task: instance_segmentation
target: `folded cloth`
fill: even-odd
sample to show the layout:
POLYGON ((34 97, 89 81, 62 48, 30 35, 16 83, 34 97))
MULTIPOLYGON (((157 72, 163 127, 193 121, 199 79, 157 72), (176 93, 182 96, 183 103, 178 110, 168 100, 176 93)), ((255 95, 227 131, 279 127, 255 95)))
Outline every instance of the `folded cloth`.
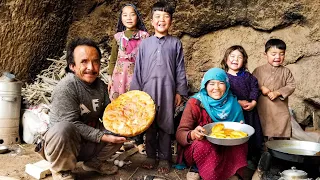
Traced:
POLYGON ((186 163, 182 163, 178 164, 172 165, 172 167, 178 170, 182 170, 187 168, 188 167, 184 164, 186 163))
MULTIPOLYGON (((172 165, 172 167, 178 170, 182 170, 187 168, 186 164, 183 162, 179 164, 172 165)), ((192 165, 190 169, 191 172, 195 172, 198 173, 198 169, 196 165, 192 165)))

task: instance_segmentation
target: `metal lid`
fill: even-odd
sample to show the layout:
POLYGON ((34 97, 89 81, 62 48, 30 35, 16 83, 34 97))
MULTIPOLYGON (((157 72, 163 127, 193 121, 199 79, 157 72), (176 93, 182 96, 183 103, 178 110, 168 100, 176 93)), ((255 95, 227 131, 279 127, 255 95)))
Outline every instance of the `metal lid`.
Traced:
POLYGON ((15 75, 8 72, 3 72, 2 76, 0 77, 0 81, 5 81, 10 82, 15 80, 15 75))
POLYGON ((290 167, 292 168, 288 170, 284 170, 281 174, 282 177, 287 178, 303 179, 307 178, 307 174, 306 172, 301 170, 297 170, 296 167, 290 167))
POLYGON ((12 94, 16 94, 17 92, 19 95, 21 91, 22 83, 21 81, 17 81, 17 79, 15 79, 15 75, 8 72, 3 72, 2 76, 0 76, 0 91, 1 95, 3 93, 8 94, 6 93, 12 94))

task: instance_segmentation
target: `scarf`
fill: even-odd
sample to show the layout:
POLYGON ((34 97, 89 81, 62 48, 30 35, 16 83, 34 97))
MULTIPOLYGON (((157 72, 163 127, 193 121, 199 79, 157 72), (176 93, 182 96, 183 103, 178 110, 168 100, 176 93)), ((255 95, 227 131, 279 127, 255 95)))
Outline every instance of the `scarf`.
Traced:
POLYGON ((193 96, 195 98, 199 100, 202 104, 209 115, 214 122, 225 121, 239 122, 244 119, 242 109, 236 98, 232 93, 230 90, 230 83, 227 75, 225 71, 219 68, 212 68, 205 73, 201 83, 201 87, 199 92, 193 96), (210 97, 207 92, 206 87, 207 82, 211 80, 217 80, 225 83, 226 87, 226 91, 225 92, 221 98, 217 100, 210 97))

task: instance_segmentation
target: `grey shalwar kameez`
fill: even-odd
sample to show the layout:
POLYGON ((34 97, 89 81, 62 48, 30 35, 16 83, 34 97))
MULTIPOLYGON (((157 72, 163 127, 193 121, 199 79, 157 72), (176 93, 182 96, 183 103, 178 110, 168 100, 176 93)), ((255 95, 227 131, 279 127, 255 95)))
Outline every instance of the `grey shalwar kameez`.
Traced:
POLYGON ((143 40, 139 47, 133 78, 130 86, 130 90, 141 90, 149 94, 155 102, 157 107, 157 114, 153 125, 147 130, 146 147, 148 157, 156 158, 156 149, 160 150, 158 155, 160 159, 164 159, 171 160, 171 143, 170 134, 174 134, 174 123, 175 95, 179 94, 183 96, 187 96, 187 85, 183 51, 181 41, 177 38, 169 35, 160 38, 153 36, 143 40), (158 134, 158 141, 156 138, 158 134))

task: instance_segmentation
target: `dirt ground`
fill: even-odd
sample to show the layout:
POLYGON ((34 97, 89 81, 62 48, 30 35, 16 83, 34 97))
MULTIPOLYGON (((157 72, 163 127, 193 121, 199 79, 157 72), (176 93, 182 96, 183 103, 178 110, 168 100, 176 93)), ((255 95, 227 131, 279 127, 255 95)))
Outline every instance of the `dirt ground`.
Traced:
MULTIPOLYGON (((160 179, 173 180, 182 180, 186 179, 186 175, 189 169, 177 170, 172 168, 169 174, 159 174, 156 170, 148 170, 141 168, 141 165, 147 156, 137 153, 127 159, 133 163, 125 166, 120 168, 117 174, 111 176, 109 175, 105 175, 103 176, 96 173, 90 172, 86 172, 82 169, 81 165, 82 161, 78 163, 75 172, 77 174, 77 178, 81 180, 98 180, 102 179, 109 180, 142 180, 146 175, 155 176, 159 177, 160 179)), ((18 179, 27 180, 31 180, 36 179, 26 173, 25 172, 25 165, 34 163, 39 161, 43 159, 37 154, 33 150, 35 145, 24 144, 18 145, 9 146, 9 149, 11 149, 11 152, 4 154, 0 154, 0 160, 1 164, 0 173, 0 178, 1 180, 5 177, 10 177, 18 179)), ((251 172, 247 171, 245 179, 251 179, 251 172)), ((53 180, 51 175, 43 179, 46 180, 53 180)))
MULTIPOLYGON (((98 180, 102 179, 111 180, 125 180, 130 179, 134 180, 143 179, 145 175, 150 175, 162 177, 164 179, 185 179, 188 170, 179 170, 172 169, 169 174, 158 174, 156 170, 147 170, 139 167, 141 164, 146 157, 147 156, 137 153, 132 156, 128 158, 133 164, 126 165, 119 169, 118 173, 112 176, 108 175, 103 176, 93 172, 86 172, 81 168, 82 162, 78 162, 75 172, 77 174, 77 178, 81 180, 98 180)), ((18 145, 10 146, 11 152, 4 154, 0 154, 0 162, 2 162, 2 166, 0 169, 0 176, 13 177, 18 179, 29 180, 33 180, 34 178, 26 173, 25 172, 25 165, 34 163, 39 161, 43 159, 37 154, 33 150, 35 145, 24 144, 18 145)), ((51 175, 43 179, 46 180, 53 180, 51 175)))

